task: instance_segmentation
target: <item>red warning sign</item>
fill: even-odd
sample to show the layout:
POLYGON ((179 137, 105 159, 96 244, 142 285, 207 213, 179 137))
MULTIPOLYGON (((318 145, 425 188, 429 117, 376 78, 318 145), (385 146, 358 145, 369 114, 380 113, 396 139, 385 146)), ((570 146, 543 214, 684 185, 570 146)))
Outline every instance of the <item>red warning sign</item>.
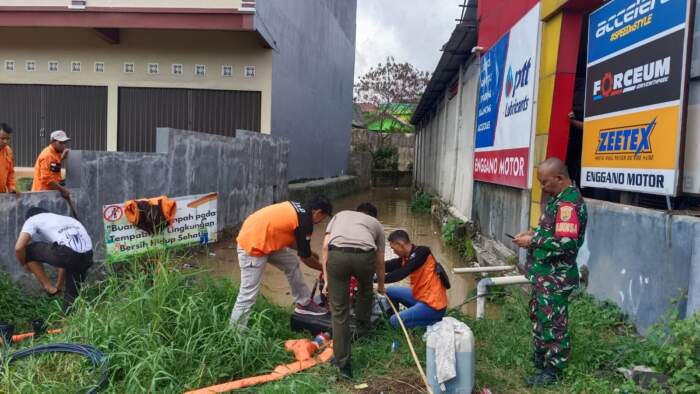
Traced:
POLYGON ((121 219, 123 215, 123 211, 121 207, 117 205, 113 205, 106 207, 103 211, 103 215, 104 219, 110 222, 115 222, 121 219))

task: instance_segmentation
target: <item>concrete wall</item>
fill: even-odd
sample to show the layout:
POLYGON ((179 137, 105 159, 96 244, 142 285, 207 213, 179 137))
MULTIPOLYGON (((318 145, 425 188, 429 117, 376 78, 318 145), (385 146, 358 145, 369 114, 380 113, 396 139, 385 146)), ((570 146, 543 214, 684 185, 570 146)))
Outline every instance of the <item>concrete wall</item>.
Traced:
POLYGON ((520 251, 505 234, 516 234, 527 229, 529 220, 529 203, 530 195, 529 190, 525 190, 477 181, 474 185, 473 219, 477 224, 482 235, 499 241, 515 252, 520 251))
POLYGON ((456 210, 464 220, 470 220, 472 216, 473 166, 474 131, 476 102, 479 78, 479 66, 477 62, 468 62, 460 75, 458 94, 450 100, 446 90, 442 101, 426 122, 417 126, 416 155, 414 170, 414 177, 416 185, 438 196, 456 210))
POLYGON ((272 91, 272 134, 287 137, 291 142, 289 179, 328 177, 343 174, 346 168, 350 141, 349 133, 352 123, 352 92, 354 75, 356 0, 264 0, 256 3, 255 28, 275 43, 276 48, 273 52, 272 91))
MULTIPOLYGON (((136 153, 89 151, 72 151, 68 160, 66 185, 70 190, 79 218, 91 235, 98 260, 104 256, 102 211, 104 205, 122 202, 130 199, 152 197, 162 195, 179 196, 219 191, 218 210, 218 222, 219 230, 237 227, 251 212, 273 202, 288 199, 287 162, 289 143, 284 139, 251 132, 237 131, 234 138, 170 129, 158 129, 158 153, 136 153)), ((25 193, 18 197, 0 194, 0 269, 7 270, 15 280, 35 285, 17 263, 14 254, 14 243, 23 223, 27 209, 36 204, 57 213, 68 214, 69 208, 56 191, 40 193, 25 193)))
POLYGON ((120 43, 116 45, 110 44, 100 38, 95 32, 88 29, 46 28, 35 29, 23 28, 0 28, 0 34, 3 38, 0 48, 0 83, 66 85, 108 86, 107 149, 117 150, 117 134, 119 87, 182 88, 257 91, 261 91, 261 131, 269 134, 271 126, 272 51, 261 46, 254 32, 191 31, 122 29, 120 33, 120 43), (206 65, 206 76, 194 76, 195 63, 206 65), (256 66, 256 75, 252 78, 246 78, 243 73, 245 66, 256 66), (159 63, 159 75, 147 74, 148 63, 159 63), (232 65, 233 77, 222 77, 222 65, 232 65), (9 72, 4 69, 6 60, 15 60, 17 71, 9 72), (172 75, 172 64, 183 64, 183 75, 172 75), (36 61, 37 71, 31 72, 25 71, 26 61, 36 61), (48 72, 48 61, 59 61, 59 67, 57 72, 48 72), (135 73, 124 73, 124 63, 135 63, 135 73), (81 72, 71 72, 71 64, 74 60, 81 62, 81 72), (96 62, 103 62, 105 71, 101 73, 94 72, 96 62))
POLYGON ((366 150, 375 151, 382 147, 393 147, 397 149, 398 157, 398 170, 403 171, 412 171, 414 166, 415 154, 415 134, 411 133, 381 133, 370 131, 363 129, 352 129, 351 147, 353 151, 359 151, 366 150))
POLYGON ((599 299, 612 300, 626 312, 642 333, 646 333, 649 326, 660 321, 661 316, 672 308, 678 308, 681 316, 687 316, 700 309, 700 219, 687 216, 671 216, 665 212, 588 199, 589 222, 584 246, 579 253, 578 265, 587 265, 590 271, 588 291, 599 299), (673 298, 680 298, 688 290, 688 301, 682 300, 676 307, 672 303, 673 298))

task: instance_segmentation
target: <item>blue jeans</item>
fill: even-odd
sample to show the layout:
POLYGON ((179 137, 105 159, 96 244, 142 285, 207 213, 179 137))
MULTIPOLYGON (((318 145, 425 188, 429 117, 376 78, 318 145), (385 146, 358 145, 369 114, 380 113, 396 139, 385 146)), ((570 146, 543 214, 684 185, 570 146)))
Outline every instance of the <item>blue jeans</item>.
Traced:
MULTIPOLYGON (((391 286, 386 288, 386 294, 398 309, 398 304, 401 304, 408 308, 400 312, 399 314, 406 328, 419 327, 423 327, 431 325, 442 320, 447 309, 437 310, 432 308, 424 303, 417 300, 413 297, 412 289, 408 287, 398 286, 391 286)), ((398 317, 394 314, 390 319, 390 324, 395 328, 399 327, 398 317)))

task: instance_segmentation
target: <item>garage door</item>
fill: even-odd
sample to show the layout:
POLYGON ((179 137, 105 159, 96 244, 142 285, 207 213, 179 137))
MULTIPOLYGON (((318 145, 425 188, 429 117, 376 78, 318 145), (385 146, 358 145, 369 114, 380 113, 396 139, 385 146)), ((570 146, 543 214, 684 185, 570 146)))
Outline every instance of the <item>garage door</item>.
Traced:
POLYGON ((156 143, 156 127, 169 127, 234 137, 236 128, 260 132, 261 92, 159 88, 119 88, 118 151, 154 152, 156 143))
POLYGON ((17 166, 33 166, 38 153, 48 144, 51 131, 60 129, 65 130, 71 138, 70 148, 86 150, 106 150, 107 130, 107 87, 0 84, 0 122, 8 123, 14 130, 11 144, 15 153, 17 166))

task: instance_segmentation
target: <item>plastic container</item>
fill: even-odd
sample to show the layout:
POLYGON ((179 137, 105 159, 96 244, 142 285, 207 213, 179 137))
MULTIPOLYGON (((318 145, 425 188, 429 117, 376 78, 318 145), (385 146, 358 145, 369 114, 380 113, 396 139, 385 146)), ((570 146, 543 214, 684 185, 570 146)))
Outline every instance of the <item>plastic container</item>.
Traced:
POLYGON ((328 333, 325 332, 317 334, 313 341, 313 342, 317 347, 319 349, 323 348, 329 341, 330 340, 330 336, 328 333))
POLYGON ((463 323, 448 317, 441 322, 429 327, 426 333, 427 346, 426 357, 426 373, 429 384, 435 394, 441 393, 456 394, 471 394, 474 386, 475 376, 475 366, 474 337, 470 328, 463 323), (455 321, 455 359, 456 377, 445 382, 442 388, 438 383, 437 376, 436 347, 438 346, 440 334, 435 328, 440 324, 451 324, 455 321))

